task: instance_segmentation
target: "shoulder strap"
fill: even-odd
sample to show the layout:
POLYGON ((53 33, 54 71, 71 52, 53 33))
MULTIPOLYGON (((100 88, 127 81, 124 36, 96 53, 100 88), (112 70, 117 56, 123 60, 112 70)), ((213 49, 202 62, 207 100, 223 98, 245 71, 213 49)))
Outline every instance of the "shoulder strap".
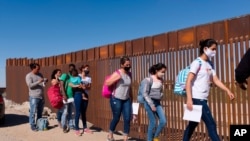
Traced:
MULTIPOLYGON (((115 72, 119 74, 120 76, 121 74, 121 73, 118 68, 115 72)), ((132 73, 130 72, 126 73, 128 74, 131 79, 132 79, 132 73)))
POLYGON ((119 74, 120 76, 121 74, 118 68, 115 72, 119 74))
MULTIPOLYGON (((114 86, 114 91, 112 95, 113 96, 115 96, 115 92, 117 83, 119 80, 118 80, 114 83, 113 88, 114 86)), ((119 75, 121 76, 121 74, 118 68, 115 72, 119 75)))
POLYGON ((150 75, 149 80, 149 93, 150 93, 153 82, 153 79, 150 75))
POLYGON ((150 82, 149 80, 150 83, 149 83, 151 87, 153 83, 153 79, 154 78, 150 77, 149 78, 150 82))
POLYGON ((199 58, 197 58, 197 59, 199 63, 199 67, 201 67, 202 63, 201 59, 199 58))
POLYGON ((199 64, 199 67, 196 73, 197 75, 200 70, 202 65, 202 62, 200 58, 195 59, 198 60, 199 64))

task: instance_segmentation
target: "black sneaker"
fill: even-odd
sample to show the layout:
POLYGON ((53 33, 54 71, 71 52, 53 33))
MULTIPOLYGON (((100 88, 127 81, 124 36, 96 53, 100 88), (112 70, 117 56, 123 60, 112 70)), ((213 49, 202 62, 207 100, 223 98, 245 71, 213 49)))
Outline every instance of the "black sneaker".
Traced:
POLYGON ((68 126, 64 126, 63 128, 63 132, 66 133, 68 133, 70 129, 69 128, 68 126))
POLYGON ((31 126, 31 130, 35 132, 39 131, 38 130, 35 126, 31 126))

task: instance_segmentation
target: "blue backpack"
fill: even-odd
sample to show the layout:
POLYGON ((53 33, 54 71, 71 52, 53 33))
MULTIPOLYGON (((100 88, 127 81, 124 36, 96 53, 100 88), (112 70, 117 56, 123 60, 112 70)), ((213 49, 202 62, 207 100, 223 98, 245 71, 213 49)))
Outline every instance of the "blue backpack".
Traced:
POLYGON ((138 103, 144 103, 145 99, 144 101, 143 92, 143 88, 144 86, 142 85, 145 85, 145 81, 148 81, 149 78, 149 92, 150 92, 153 82, 153 78, 151 77, 147 78, 145 78, 145 79, 141 81, 139 86, 137 98, 138 103))
MULTIPOLYGON (((190 66, 187 66, 187 67, 181 70, 178 74, 176 78, 176 81, 174 87, 174 94, 182 96, 186 96, 186 82, 188 75, 188 74, 190 70, 190 66)), ((199 68, 197 72, 197 74, 200 69, 202 64, 202 63, 200 59, 199 58, 197 59, 199 62, 199 68)))
POLYGON ((42 117, 43 118, 39 118, 37 121, 37 129, 41 131, 48 130, 48 124, 49 126, 48 118, 42 117))

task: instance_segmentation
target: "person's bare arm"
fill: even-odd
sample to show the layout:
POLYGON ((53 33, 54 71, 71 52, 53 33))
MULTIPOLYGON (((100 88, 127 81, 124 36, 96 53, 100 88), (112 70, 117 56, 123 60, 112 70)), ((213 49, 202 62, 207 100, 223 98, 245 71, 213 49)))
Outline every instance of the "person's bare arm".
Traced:
POLYGON ((116 72, 114 72, 110 77, 110 78, 105 81, 105 84, 109 86, 110 86, 120 79, 121 78, 120 74, 119 74, 116 72))
POLYGON ((213 75, 213 80, 214 84, 223 90, 227 93, 230 99, 230 100, 234 99, 234 94, 221 82, 217 76, 216 74, 214 77, 213 75))
POLYGON ((195 74, 191 72, 188 74, 188 75, 186 83, 186 89, 187 103, 187 108, 190 110, 194 109, 193 108, 192 93, 191 85, 193 80, 195 76, 195 74))

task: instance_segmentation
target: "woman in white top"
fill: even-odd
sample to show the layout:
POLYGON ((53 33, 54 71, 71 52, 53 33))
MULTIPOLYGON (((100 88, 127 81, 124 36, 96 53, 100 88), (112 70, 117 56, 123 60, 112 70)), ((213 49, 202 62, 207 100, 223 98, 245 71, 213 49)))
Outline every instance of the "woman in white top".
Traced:
POLYGON ((88 91, 91 87, 91 82, 92 84, 91 79, 91 77, 89 75, 89 65, 82 65, 80 68, 81 73, 79 75, 81 78, 81 83, 86 86, 84 87, 86 88, 83 93, 82 96, 84 100, 88 100, 88 96, 89 92, 88 91))
MULTIPOLYGON (((188 75, 186 86, 187 98, 187 108, 192 111, 193 105, 202 105, 202 114, 201 118, 204 122, 205 123, 211 140, 214 141, 218 141, 220 140, 216 130, 216 124, 213 118, 210 110, 207 104, 207 97, 209 96, 209 92, 211 84, 212 83, 213 83, 226 92, 230 99, 234 99, 234 94, 221 82, 217 76, 212 64, 209 59, 213 57, 216 55, 216 51, 217 43, 214 39, 208 39, 200 41, 200 57, 194 60, 191 65, 190 67, 190 71, 188 75)), ((183 140, 184 141, 188 141, 191 137, 193 132, 198 124, 198 122, 189 121, 189 123, 184 133, 183 140)))
POLYGON ((89 67, 88 65, 84 65, 79 69, 81 70, 81 74, 78 75, 81 77, 81 82, 85 89, 81 92, 84 92, 82 93, 81 108, 80 110, 82 118, 83 126, 83 131, 84 135, 86 133, 92 134, 93 133, 87 126, 87 122, 86 115, 88 104, 89 97, 88 94, 89 94, 88 91, 91 87, 91 78, 89 76, 89 67))

